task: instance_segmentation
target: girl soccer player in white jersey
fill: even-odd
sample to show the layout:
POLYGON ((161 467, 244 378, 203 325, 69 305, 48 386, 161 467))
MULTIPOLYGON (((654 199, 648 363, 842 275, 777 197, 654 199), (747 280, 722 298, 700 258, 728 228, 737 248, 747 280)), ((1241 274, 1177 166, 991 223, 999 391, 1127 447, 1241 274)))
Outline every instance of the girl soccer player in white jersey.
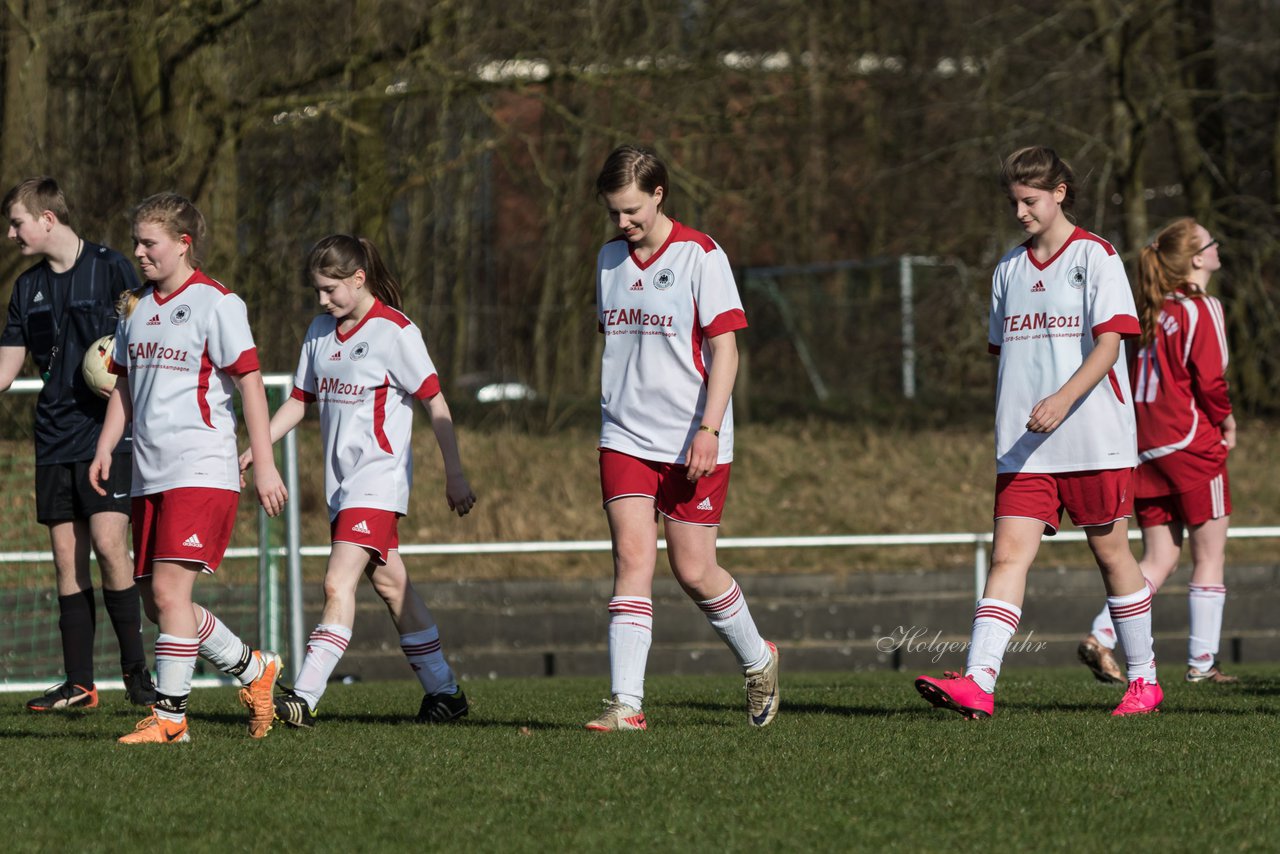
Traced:
MULTIPOLYGON (((1231 506, 1226 457, 1236 443, 1236 426, 1224 374, 1228 360, 1222 305, 1205 291, 1211 275, 1221 267, 1216 240, 1195 219, 1183 218, 1168 225, 1139 255, 1138 296, 1142 346, 1131 366, 1140 461, 1135 474, 1135 511, 1143 535, 1142 573, 1154 591, 1177 569, 1185 526, 1189 533, 1193 566, 1189 590, 1190 631, 1187 682, 1235 683, 1237 679, 1222 673, 1216 664, 1225 594, 1224 557, 1231 506)), ((1119 668, 1113 655, 1117 636, 1108 610, 1102 609, 1078 653, 1100 681, 1119 681, 1119 668)))
MULTIPOLYGON (((100 494, 110 474, 112 451, 130 420, 133 425, 132 525, 135 566, 148 616, 160 627, 156 643, 157 699, 152 714, 119 741, 126 744, 188 742, 186 711, 197 653, 242 682, 241 701, 251 708, 250 734, 265 737, 273 719, 272 691, 281 663, 274 653, 251 650, 210 612, 192 602, 195 576, 216 571, 231 537, 240 488, 232 391, 238 388, 251 444, 269 454, 268 411, 258 360, 243 301, 199 269, 199 255, 206 231, 203 215, 183 196, 167 193, 146 198, 133 212, 135 253, 147 285, 130 296, 117 327, 113 371, 118 377, 88 477, 100 494)), ((267 514, 278 515, 288 495, 273 463, 259 471, 254 485, 267 514)))
MULTIPOLYGON (((400 287, 369 240, 334 234, 315 244, 305 266, 324 312, 311 323, 303 343, 291 396, 270 419, 270 439, 276 442, 300 422, 309 404, 318 404, 325 457, 325 486, 333 540, 324 583, 325 605, 321 623, 313 630, 295 685, 275 699, 277 718, 294 727, 313 727, 317 705, 353 634, 356 588, 362 574, 369 578, 400 632, 400 646, 425 691, 416 720, 426 723, 454 721, 468 713, 468 703, 442 653, 437 624, 410 580, 398 550, 397 520, 407 512, 412 475, 411 433, 414 399, 425 403, 446 469, 445 497, 450 509, 464 517, 477 501, 464 474, 450 413, 420 331, 401 311, 400 287)), ((259 449, 252 448, 241 457, 242 469, 253 463, 259 449)))
POLYGON ((592 731, 644 730, 643 683, 653 621, 652 592, 659 515, 664 517, 668 554, 674 576, 733 652, 745 674, 749 722, 756 727, 769 725, 778 711, 778 654, 775 645, 761 638, 737 582, 716 562, 716 537, 727 492, 733 445, 731 394, 738 362, 735 332, 747 322, 725 253, 712 239, 668 217, 663 209, 669 189, 665 165, 651 151, 626 145, 610 153, 597 180, 597 192, 621 234, 600 250, 597 269, 598 322, 605 339, 602 368, 600 467, 603 498, 612 536, 615 582, 608 609, 612 696, 601 715, 585 725, 592 731))
POLYGON ((975 613, 965 675, 948 673, 941 679, 919 676, 915 688, 934 706, 951 709, 971 718, 990 716, 994 710, 993 693, 1007 644, 1018 628, 1028 571, 1044 534, 1055 534, 1063 508, 1086 534, 1108 592, 1108 605, 1127 652, 1129 688, 1113 715, 1153 712, 1163 699, 1152 651, 1150 593, 1127 543, 1127 519, 1132 511, 1131 477, 1136 458, 1133 411, 1120 343, 1140 330, 1122 261, 1108 242, 1074 225, 1068 216, 1074 200, 1073 172, 1051 149, 1030 146, 1013 153, 1004 161, 1001 178, 1014 212, 1029 239, 1005 255, 994 272, 988 348, 999 357, 996 412, 997 473, 994 538, 989 577, 975 613))

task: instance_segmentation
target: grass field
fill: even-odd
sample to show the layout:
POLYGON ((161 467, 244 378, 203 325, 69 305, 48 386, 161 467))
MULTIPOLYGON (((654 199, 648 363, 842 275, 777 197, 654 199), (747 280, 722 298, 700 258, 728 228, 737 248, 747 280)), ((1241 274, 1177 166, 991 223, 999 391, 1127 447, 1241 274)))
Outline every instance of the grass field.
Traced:
POLYGON ((604 680, 562 679, 467 682, 473 713, 459 725, 428 728, 409 723, 420 696, 411 682, 331 686, 313 731, 276 729, 260 743, 244 735, 244 715, 230 689, 207 689, 193 695, 193 743, 174 747, 123 748, 113 743, 139 716, 114 693, 96 713, 34 717, 14 703, 0 704, 0 824, 4 850, 382 851, 708 850, 1027 851, 1130 850, 1139 851, 1274 850, 1280 759, 1280 666, 1239 667, 1240 686, 1192 686, 1169 679, 1164 713, 1146 718, 1111 719, 1118 690, 1092 682, 1081 669, 1010 668, 1002 679, 995 718, 975 723, 927 707, 912 688, 913 673, 783 675, 783 710, 773 726, 758 732, 746 726, 739 678, 666 677, 648 681, 649 732, 600 736, 579 729, 607 688, 604 680))

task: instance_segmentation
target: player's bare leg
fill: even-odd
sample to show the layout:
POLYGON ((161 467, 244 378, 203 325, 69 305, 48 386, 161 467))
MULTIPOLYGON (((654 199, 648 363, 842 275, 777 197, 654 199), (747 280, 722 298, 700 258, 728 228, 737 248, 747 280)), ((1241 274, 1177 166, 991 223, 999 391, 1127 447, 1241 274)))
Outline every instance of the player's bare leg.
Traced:
POLYGON ((776 646, 762 638, 750 613, 745 596, 732 576, 718 564, 716 550, 717 526, 689 524, 667 519, 665 523, 669 560, 675 577, 685 591, 700 607, 712 627, 735 655, 744 671, 749 723, 759 727, 768 725, 776 716, 780 701, 778 678, 778 654, 776 646))
POLYGON ((652 637, 652 585, 657 555, 657 515, 652 498, 629 496, 607 502, 605 509, 611 532, 614 573, 613 593, 609 605, 609 650, 612 693, 600 715, 585 725, 588 730, 600 732, 645 730, 647 725, 642 709, 644 676, 652 637))
POLYGON ((972 719, 992 716, 994 712, 994 692, 1007 646, 1017 629, 1025 594, 1027 574, 1038 550, 1046 526, 1040 520, 1022 517, 1002 517, 995 520, 991 562, 982 597, 978 602, 972 627, 970 644, 964 675, 948 671, 940 678, 923 675, 914 680, 917 691, 934 707, 952 710, 972 719))
POLYGON ((1132 554, 1127 537, 1127 519, 1108 524, 1084 528, 1088 543, 1099 565, 1108 594, 1108 605, 1118 638, 1125 651, 1128 690, 1113 715, 1144 714, 1157 710, 1164 695, 1157 682, 1151 625, 1151 607, 1152 591, 1132 554))
POLYGON ((389 550, 385 564, 370 563, 365 570, 379 596, 383 599, 399 632, 401 649, 423 688, 424 694, 416 720, 423 723, 441 723, 457 720, 467 715, 469 709, 468 702, 443 654, 439 630, 428 607, 412 583, 398 550, 389 550))
POLYGON ((1225 516, 1191 527, 1189 532, 1190 548, 1193 565, 1189 594, 1190 632, 1186 681, 1216 684, 1230 684, 1238 682, 1238 678, 1222 673, 1216 662, 1220 642, 1222 618, 1226 595, 1224 566, 1229 516, 1225 516))

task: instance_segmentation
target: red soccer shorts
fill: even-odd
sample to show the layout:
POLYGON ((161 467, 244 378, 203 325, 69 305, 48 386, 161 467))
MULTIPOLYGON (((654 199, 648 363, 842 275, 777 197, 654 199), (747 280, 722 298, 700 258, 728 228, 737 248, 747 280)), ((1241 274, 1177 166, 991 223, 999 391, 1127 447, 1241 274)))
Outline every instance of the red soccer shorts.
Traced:
POLYGON ((1156 497, 1135 499, 1136 517, 1140 527, 1144 528, 1167 524, 1180 524, 1192 526, 1231 515, 1232 507, 1227 473, 1225 467, 1220 474, 1201 486, 1183 493, 1156 497))
POLYGON ((1036 519, 1044 523, 1048 535, 1056 534, 1064 508, 1077 527, 1103 526, 1133 515, 1133 500, 1130 490, 1133 469, 1116 469, 1061 473, 1006 473, 997 475, 994 518, 1019 517, 1036 519))
POLYGON ((652 462, 607 449, 600 449, 600 477, 604 504, 623 497, 643 497, 652 498, 659 513, 675 521, 704 526, 719 526, 727 495, 731 464, 719 464, 712 474, 691 482, 687 479, 687 467, 679 464, 652 462))
POLYGON ((157 561, 196 563, 204 571, 211 573, 218 568, 231 539, 239 496, 238 492, 217 488, 185 487, 133 498, 131 511, 132 535, 135 564, 135 579, 152 576, 152 564, 157 561))
POLYGON ((372 551, 374 562, 384 566, 389 551, 398 549, 398 521, 400 516, 395 511, 361 508, 347 508, 341 510, 331 524, 331 543, 346 542, 372 551))

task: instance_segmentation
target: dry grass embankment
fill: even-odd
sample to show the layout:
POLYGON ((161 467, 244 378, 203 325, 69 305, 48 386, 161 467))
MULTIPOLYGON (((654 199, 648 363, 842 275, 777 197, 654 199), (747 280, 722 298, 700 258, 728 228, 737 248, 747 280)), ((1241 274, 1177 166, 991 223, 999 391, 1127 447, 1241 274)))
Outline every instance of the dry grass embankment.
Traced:
MULTIPOLYGON (((913 430, 815 422, 742 427, 739 431, 733 478, 723 537, 989 531, 994 478, 990 430, 971 428, 913 430)), ((417 474, 411 509, 400 530, 404 543, 607 539, 608 531, 600 505, 594 431, 578 428, 542 436, 502 430, 459 430, 464 459, 480 504, 465 520, 448 513, 442 496, 442 469, 430 430, 421 425, 415 430, 417 474)), ((966 546, 935 547, 742 550, 722 551, 721 561, 736 572, 848 572, 917 567, 971 567, 973 550, 966 546)), ((1231 464, 1236 526, 1276 525, 1280 501, 1280 428, 1246 420, 1231 464)), ((411 558, 414 574, 433 579, 516 577, 599 577, 610 572, 607 554, 411 558)), ((328 541, 314 424, 301 438, 304 539, 310 545, 328 541)), ((1276 550, 1275 541, 1236 541, 1229 547, 1229 560, 1236 563, 1271 562, 1276 550)), ((1039 566, 1092 564, 1084 545, 1064 544, 1042 548, 1039 566)))

